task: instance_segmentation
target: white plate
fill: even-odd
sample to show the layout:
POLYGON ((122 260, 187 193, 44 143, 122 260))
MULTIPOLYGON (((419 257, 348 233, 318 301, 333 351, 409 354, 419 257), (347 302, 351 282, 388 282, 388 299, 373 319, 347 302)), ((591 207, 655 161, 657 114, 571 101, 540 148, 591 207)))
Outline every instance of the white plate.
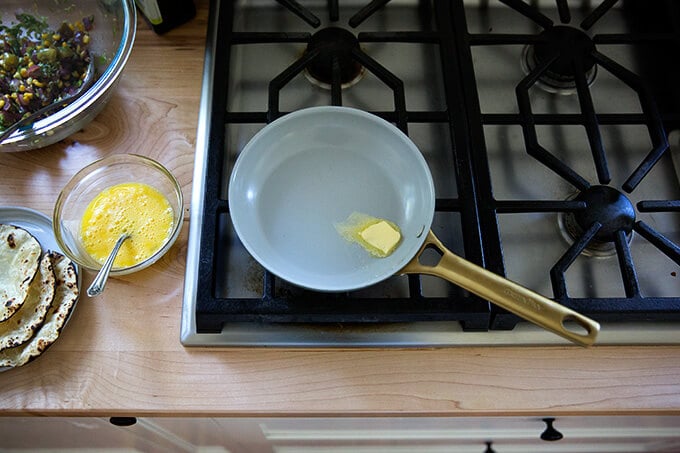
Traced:
MULTIPOLYGON (((52 222, 48 216, 38 211, 23 207, 10 206, 0 207, 0 224, 4 224, 13 225, 24 229, 33 235, 38 240, 41 245, 43 254, 49 251, 55 251, 64 254, 58 245, 53 233, 52 222)), ((80 291, 81 286, 81 274, 79 266, 74 261, 77 277, 77 283, 80 291)), ((8 370, 14 367, 0 367, 0 372, 8 370)), ((76 302, 70 312, 75 308, 76 302)), ((69 322, 67 318, 65 325, 69 322)))

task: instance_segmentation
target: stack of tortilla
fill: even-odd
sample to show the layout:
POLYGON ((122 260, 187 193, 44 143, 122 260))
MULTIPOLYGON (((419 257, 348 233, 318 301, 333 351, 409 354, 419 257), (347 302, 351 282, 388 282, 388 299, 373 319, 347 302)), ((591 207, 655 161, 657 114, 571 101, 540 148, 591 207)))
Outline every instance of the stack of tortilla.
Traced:
POLYGON ((75 265, 62 254, 51 251, 43 254, 41 246, 37 239, 27 231, 17 226, 0 224, 0 367, 16 367, 26 364, 46 350, 58 337, 79 295, 75 265))

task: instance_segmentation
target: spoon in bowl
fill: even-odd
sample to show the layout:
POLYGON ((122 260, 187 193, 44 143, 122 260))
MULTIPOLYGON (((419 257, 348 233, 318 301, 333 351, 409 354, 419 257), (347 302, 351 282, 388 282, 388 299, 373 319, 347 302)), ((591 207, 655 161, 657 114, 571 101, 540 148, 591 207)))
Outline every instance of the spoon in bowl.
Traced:
POLYGON ((106 284, 109 275, 118 252, 124 241, 130 238, 130 234, 124 233, 118 239, 104 264, 87 290, 87 294, 90 298, 96 296, 102 293, 106 284))
POLYGON ((17 130, 27 125, 31 125, 39 119, 67 106, 72 103, 84 94, 85 94, 94 80, 95 71, 94 64, 94 59, 90 57, 90 61, 86 70, 85 76, 81 85, 78 91, 72 95, 41 108, 29 115, 17 121, 0 133, 0 145, 17 130))

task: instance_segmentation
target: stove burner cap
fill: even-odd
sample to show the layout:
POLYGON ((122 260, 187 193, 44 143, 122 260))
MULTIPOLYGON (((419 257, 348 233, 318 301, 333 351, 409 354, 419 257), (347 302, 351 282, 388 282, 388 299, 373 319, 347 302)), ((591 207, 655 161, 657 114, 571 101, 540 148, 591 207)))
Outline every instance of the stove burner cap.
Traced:
POLYGON ((609 255, 614 253, 615 249, 614 243, 615 233, 622 230, 625 234, 628 242, 632 239, 632 232, 636 217, 634 205, 623 193, 611 187, 598 185, 593 186, 578 194, 574 199, 586 203, 586 208, 582 210, 565 214, 563 220, 564 226, 571 239, 581 236, 594 222, 599 222, 602 226, 595 236, 589 247, 590 254, 601 255, 609 255))
POLYGON ((569 26, 559 25, 544 30, 539 36, 539 42, 532 46, 528 46, 524 49, 523 64, 525 72, 529 73, 541 64, 552 59, 557 55, 557 57, 540 77, 538 85, 551 92, 568 94, 574 92, 576 88, 575 77, 575 63, 579 62, 585 75, 586 81, 589 86, 594 80, 597 69, 592 53, 595 49, 595 45, 591 38, 582 30, 569 26))
POLYGON ((346 88, 353 85, 363 76, 364 68, 352 57, 352 51, 359 48, 359 41, 350 31, 336 27, 327 27, 316 32, 311 38, 305 51, 306 53, 318 50, 319 54, 308 64, 305 73, 310 81, 324 88, 330 89, 333 78, 333 60, 336 59, 340 70, 340 77, 341 87, 346 88))

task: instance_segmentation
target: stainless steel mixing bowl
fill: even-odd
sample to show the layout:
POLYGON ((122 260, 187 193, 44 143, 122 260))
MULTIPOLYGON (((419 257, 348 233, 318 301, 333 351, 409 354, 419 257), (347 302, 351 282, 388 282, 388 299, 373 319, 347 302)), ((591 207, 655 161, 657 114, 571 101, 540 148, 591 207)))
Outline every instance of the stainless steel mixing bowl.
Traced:
POLYGON ((130 54, 135 37, 137 16, 133 0, 1 0, 0 5, 0 18, 5 25, 16 21, 16 13, 25 13, 46 19, 51 28, 56 29, 65 21, 70 22, 78 21, 88 16, 94 16, 94 27, 90 34, 90 50, 95 60, 96 75, 95 80, 86 93, 71 104, 28 127, 17 130, 0 145, 0 152, 23 151, 47 146, 65 138, 88 124, 103 108, 111 96, 130 54))

